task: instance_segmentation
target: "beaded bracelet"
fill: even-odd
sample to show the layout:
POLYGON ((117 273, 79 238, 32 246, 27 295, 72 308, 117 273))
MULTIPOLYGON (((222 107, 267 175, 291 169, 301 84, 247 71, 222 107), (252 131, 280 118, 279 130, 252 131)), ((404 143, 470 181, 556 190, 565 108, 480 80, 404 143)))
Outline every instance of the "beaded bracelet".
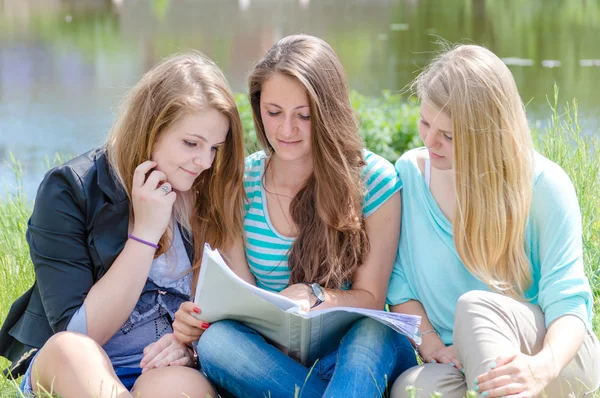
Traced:
MULTIPOLYGON (((424 335, 431 333, 434 333, 439 336, 439 333, 434 329, 429 329, 431 330, 427 330, 421 333, 420 333, 421 340, 424 335)), ((421 341, 421 344, 416 345, 417 351, 419 351, 419 356, 420 354, 420 347, 422 344, 422 339, 421 341)), ((422 359, 424 358, 422 357, 421 357, 422 359)))
POLYGON ((421 338, 422 337, 427 334, 432 333, 436 333, 439 337, 439 335, 435 329, 431 329, 426 331, 425 331, 420 334, 421 338))
POLYGON ((439 336, 439 333, 434 329, 429 329, 431 330, 427 330, 421 333, 420 332, 420 336, 422 339, 424 335, 425 337, 425 335, 430 333, 434 333, 439 336))
POLYGON ((158 245, 145 240, 139 238, 131 234, 128 235, 129 238, 144 244, 152 247, 156 249, 160 249, 158 245))

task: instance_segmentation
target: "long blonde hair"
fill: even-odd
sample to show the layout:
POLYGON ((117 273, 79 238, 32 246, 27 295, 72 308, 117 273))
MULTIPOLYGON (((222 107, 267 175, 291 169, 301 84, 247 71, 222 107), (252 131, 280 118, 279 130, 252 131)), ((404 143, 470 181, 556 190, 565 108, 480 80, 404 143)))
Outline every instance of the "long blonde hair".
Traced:
MULTIPOLYGON (((197 112, 207 107, 215 108, 229 119, 229 129, 225 143, 216 155, 212 167, 202 172, 189 191, 180 193, 174 205, 174 218, 194 240, 193 287, 197 281, 205 241, 213 248, 227 248, 242 232, 242 208, 245 197, 243 185, 243 172, 244 158, 242 125, 235 101, 224 76, 216 64, 199 52, 190 52, 170 57, 152 68, 129 93, 122 104, 119 115, 110 133, 107 145, 107 150, 110 166, 131 202, 132 181, 136 167, 150 158, 153 147, 162 133, 186 114, 197 112)), ((160 240, 156 256, 165 252, 171 245, 166 231, 160 240)), ((136 216, 130 211, 132 221, 136 216)))
POLYGON ((453 131, 453 163, 456 203, 453 225, 454 242, 459 256, 468 270, 493 290, 515 298, 521 297, 531 283, 531 269, 525 250, 525 235, 532 197, 533 161, 533 144, 524 109, 512 74, 503 62, 489 50, 475 45, 459 45, 434 59, 418 77, 413 85, 420 99, 441 111, 451 118, 453 131))
POLYGON ((314 170, 306 184, 293 199, 290 205, 290 215, 299 229, 299 234, 292 245, 288 258, 288 264, 291 270, 290 283, 307 282, 317 282, 325 287, 338 288, 351 279, 357 268, 362 264, 369 247, 362 215, 363 186, 361 176, 365 162, 362 152, 362 143, 358 133, 358 120, 350 102, 344 71, 333 49, 321 39, 305 35, 296 35, 283 38, 273 46, 256 66, 249 77, 249 93, 258 140, 268 155, 274 152, 266 137, 260 109, 261 84, 275 74, 281 74, 295 79, 303 85, 308 95, 311 118, 311 140, 314 170))

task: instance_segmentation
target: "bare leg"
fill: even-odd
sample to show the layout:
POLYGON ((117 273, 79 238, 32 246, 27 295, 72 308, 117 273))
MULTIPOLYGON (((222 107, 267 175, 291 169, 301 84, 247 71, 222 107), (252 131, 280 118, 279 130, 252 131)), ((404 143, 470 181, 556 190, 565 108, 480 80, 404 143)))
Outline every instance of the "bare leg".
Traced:
POLYGON ((56 393, 65 398, 77 398, 93 396, 99 398, 128 398, 132 396, 119 380, 106 353, 95 341, 85 335, 69 332, 61 332, 51 337, 40 351, 33 364, 32 385, 34 392, 49 392, 56 393))
POLYGON ((209 397, 213 398, 217 396, 213 388, 207 379, 196 369, 179 366, 173 366, 153 369, 143 373, 137 380, 132 390, 133 397, 148 398, 205 398, 209 397))

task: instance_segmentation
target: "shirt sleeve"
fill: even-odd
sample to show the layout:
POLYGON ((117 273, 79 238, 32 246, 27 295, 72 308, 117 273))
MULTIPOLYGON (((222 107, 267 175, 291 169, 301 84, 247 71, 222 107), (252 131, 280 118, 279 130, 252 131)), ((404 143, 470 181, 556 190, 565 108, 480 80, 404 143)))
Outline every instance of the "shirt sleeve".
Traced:
POLYGON ((582 227, 580 210, 575 190, 567 174, 557 165, 548 161, 551 166, 540 175, 534 187, 531 209, 534 227, 538 235, 537 247, 540 265, 538 303, 544 312, 546 328, 556 319, 565 315, 573 315, 578 317, 589 327, 592 314, 593 300, 589 283, 584 271, 582 243, 582 227))
POLYGON ((26 236, 30 251, 42 304, 50 325, 54 332, 64 331, 71 318, 82 305, 84 300, 94 283, 94 274, 87 241, 88 236, 85 218, 86 198, 79 177, 69 166, 60 166, 47 173, 38 190, 32 215, 29 220, 26 236))
POLYGON ((402 304, 403 303, 412 300, 417 300, 416 296, 410 287, 402 264, 400 260, 400 254, 397 254, 388 288, 386 300, 387 304, 392 305, 402 304))
POLYGON ((85 305, 82 305, 75 313, 67 325, 66 330, 70 332, 74 332, 86 335, 88 335, 87 326, 87 316, 85 308, 85 305))
POLYGON ((245 157, 244 186, 246 194, 246 199, 244 203, 244 216, 250 210, 251 204, 255 196, 259 195, 262 181, 262 176, 260 170, 261 161, 264 156, 264 151, 260 151, 245 157))
POLYGON ((378 155, 367 151, 365 158, 367 164, 363 170, 362 179, 366 189, 366 193, 363 202, 363 216, 366 218, 371 215, 392 196, 402 188, 402 183, 394 167, 390 162, 378 155))

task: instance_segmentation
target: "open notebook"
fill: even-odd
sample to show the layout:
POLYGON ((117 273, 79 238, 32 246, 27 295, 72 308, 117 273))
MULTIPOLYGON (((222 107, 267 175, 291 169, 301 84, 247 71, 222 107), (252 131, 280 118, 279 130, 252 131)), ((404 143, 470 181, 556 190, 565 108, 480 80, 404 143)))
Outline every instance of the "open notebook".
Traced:
POLYGON ((382 311, 345 307, 330 308, 308 312, 302 311, 299 305, 284 296, 261 289, 242 280, 228 267, 218 251, 212 250, 206 245, 203 257, 201 270, 196 290, 195 301, 201 309, 201 313, 196 316, 209 323, 227 319, 239 321, 252 328, 281 350, 304 365, 311 366, 315 361, 336 349, 341 339, 355 321, 365 316, 376 320, 409 337, 419 344, 420 340, 419 331, 420 317, 382 311))

